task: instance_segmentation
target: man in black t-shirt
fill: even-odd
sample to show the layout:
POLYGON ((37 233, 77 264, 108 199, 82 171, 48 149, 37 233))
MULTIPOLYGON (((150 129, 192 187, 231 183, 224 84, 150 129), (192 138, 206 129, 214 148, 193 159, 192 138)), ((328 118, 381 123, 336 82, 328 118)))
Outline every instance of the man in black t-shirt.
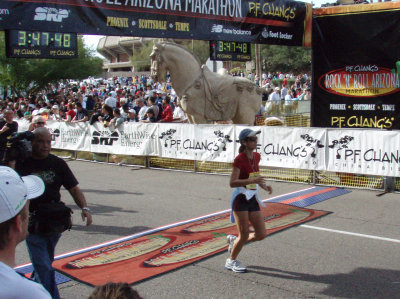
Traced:
POLYGON ((54 155, 50 154, 51 146, 51 135, 47 128, 41 127, 34 131, 34 139, 32 142, 32 156, 22 161, 17 161, 16 166, 16 171, 21 175, 35 174, 41 178, 45 184, 45 192, 32 203, 29 208, 30 215, 29 224, 29 234, 26 240, 28 250, 34 269, 31 277, 36 281, 42 284, 49 292, 53 298, 59 298, 59 295, 55 280, 55 272, 52 265, 56 245, 62 233, 54 232, 37 232, 35 229, 35 218, 33 217, 39 209, 41 203, 58 203, 61 199, 60 189, 62 185, 69 191, 75 202, 82 211, 82 220, 86 221, 86 225, 90 225, 92 221, 90 210, 87 206, 85 198, 81 190, 78 186, 78 182, 66 162, 62 159, 54 155))
POLYGON ((11 134, 18 131, 18 123, 14 121, 13 120, 14 114, 12 110, 10 109, 6 109, 3 111, 4 119, 5 120, 0 121, 0 165, 2 165, 6 149, 7 141, 11 134))

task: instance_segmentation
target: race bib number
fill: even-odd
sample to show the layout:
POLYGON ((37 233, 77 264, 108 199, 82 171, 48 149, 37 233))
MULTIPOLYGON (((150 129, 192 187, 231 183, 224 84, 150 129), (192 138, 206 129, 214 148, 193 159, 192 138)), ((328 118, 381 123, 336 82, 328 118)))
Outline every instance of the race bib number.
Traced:
MULTIPOLYGON (((257 184, 248 184, 247 186, 246 184, 246 189, 255 190, 257 189, 257 184)), ((253 172, 249 174, 249 178, 252 178, 260 176, 259 172, 253 172)))

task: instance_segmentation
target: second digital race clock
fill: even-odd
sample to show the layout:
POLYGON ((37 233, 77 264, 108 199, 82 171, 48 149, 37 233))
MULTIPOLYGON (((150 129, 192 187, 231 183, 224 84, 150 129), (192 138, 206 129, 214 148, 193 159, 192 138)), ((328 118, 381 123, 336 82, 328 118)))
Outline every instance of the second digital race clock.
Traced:
POLYGON ((15 30, 6 31, 6 42, 7 56, 14 58, 70 58, 77 58, 77 37, 76 33, 39 32, 35 31, 15 30))
POLYGON ((218 41, 210 41, 210 60, 231 61, 251 61, 251 43, 240 42, 218 41))

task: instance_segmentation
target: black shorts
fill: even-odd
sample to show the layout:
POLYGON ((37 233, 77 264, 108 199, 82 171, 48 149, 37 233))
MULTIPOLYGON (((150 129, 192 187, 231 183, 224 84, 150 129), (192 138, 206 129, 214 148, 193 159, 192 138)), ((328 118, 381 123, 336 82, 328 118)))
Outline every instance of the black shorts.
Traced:
POLYGON ((257 201, 255 196, 254 196, 249 200, 247 200, 245 195, 243 194, 239 194, 235 197, 233 207, 233 211, 247 211, 251 212, 256 211, 260 211, 260 207, 257 201))

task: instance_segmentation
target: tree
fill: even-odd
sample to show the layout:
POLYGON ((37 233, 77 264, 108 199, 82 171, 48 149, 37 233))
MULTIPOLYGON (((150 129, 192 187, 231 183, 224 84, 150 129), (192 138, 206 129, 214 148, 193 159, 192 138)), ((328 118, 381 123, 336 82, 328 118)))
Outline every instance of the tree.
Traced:
POLYGON ((18 95, 22 93, 33 94, 45 89, 48 89, 52 84, 56 84, 61 81, 67 79, 83 79, 89 76, 95 76, 102 73, 103 59, 93 56, 93 51, 85 47, 81 36, 78 37, 78 57, 73 59, 33 59, 7 58, 5 54, 5 37, 3 31, 0 36, 0 85, 5 89, 9 89, 12 94, 18 95))
POLYGON ((311 48, 287 46, 267 45, 262 45, 261 48, 262 65, 263 71, 268 72, 285 72, 302 73, 311 71, 311 48))
POLYGON ((134 48, 133 56, 131 58, 132 63, 134 67, 134 70, 137 72, 149 71, 150 69, 150 55, 152 51, 153 46, 153 42, 143 42, 142 46, 139 48, 134 48))

